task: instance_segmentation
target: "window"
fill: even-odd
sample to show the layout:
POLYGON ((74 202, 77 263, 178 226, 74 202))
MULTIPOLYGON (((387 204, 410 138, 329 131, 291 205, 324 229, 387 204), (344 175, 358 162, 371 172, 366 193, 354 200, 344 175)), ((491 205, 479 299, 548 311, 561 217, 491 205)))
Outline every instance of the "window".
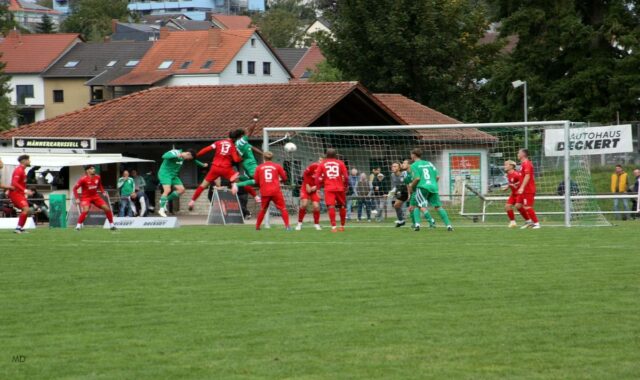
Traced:
POLYGON ((64 68, 74 68, 78 65, 79 61, 68 61, 64 66, 64 68))
POLYGON ((248 61, 248 63, 247 70, 248 74, 255 74, 255 62, 253 61, 248 61))
POLYGON ((164 60, 158 67, 158 69, 166 69, 170 68, 173 63, 173 61, 171 60, 164 60))
POLYGON ((266 75, 271 75, 271 63, 269 62, 263 62, 263 74, 266 75))
POLYGON ((109 62, 106 66, 109 67, 113 67, 117 62, 117 60, 113 60, 109 62))
POLYGON ((185 61, 180 67, 180 69, 186 69, 191 65, 192 61, 185 61))
POLYGON ((64 101, 64 91, 62 90, 53 90, 53 102, 56 103, 63 103, 64 101))
POLYGON ((17 85, 16 88, 17 105, 24 105, 25 103, 25 99, 28 98, 33 98, 34 96, 34 86, 32 85, 17 85))
POLYGON ((130 60, 124 65, 127 67, 133 67, 137 66, 137 65, 139 62, 139 60, 130 60))
POLYGON ((256 47, 256 40, 255 38, 251 38, 251 47, 256 47))
POLYGON ((202 66, 201 68, 204 69, 208 69, 212 66, 213 62, 212 60, 207 60, 202 66))
POLYGON ((237 74, 242 74, 243 70, 243 65, 242 61, 238 61, 236 62, 237 70, 237 74))

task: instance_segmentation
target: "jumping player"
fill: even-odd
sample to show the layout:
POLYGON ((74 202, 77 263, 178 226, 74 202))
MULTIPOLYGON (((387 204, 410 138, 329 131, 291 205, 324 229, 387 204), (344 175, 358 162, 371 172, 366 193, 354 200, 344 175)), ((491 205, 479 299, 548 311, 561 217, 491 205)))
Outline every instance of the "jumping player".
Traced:
POLYGON ((261 207, 256 223, 256 230, 260 230, 262 222, 268 210, 269 205, 272 200, 281 213, 285 226, 285 230, 290 230, 289 217, 284 198, 280 185, 280 180, 286 181, 287 177, 286 173, 283 168, 279 164, 272 162, 273 156, 273 152, 264 152, 263 155, 265 162, 256 168, 254 179, 256 183, 259 187, 262 198, 261 207))
MULTIPOLYGON (((504 169, 507 175, 508 184, 504 189, 504 191, 511 190, 511 194, 507 200, 505 206, 505 210, 510 221, 509 228, 514 228, 518 226, 515 220, 514 207, 517 202, 518 195, 517 191, 520 185, 522 178, 520 173, 516 169, 516 162, 510 160, 504 161, 504 169)), ((519 211, 525 220, 527 219, 524 208, 520 208, 519 211)))
POLYGON ((102 184, 100 176, 96 175, 95 166, 93 165, 84 165, 85 175, 79 179, 73 188, 73 193, 76 201, 80 206, 82 211, 78 219, 76 230, 80 231, 87 216, 90 208, 92 204, 103 210, 110 224, 110 230, 116 230, 113 221, 113 214, 108 204, 98 195, 98 191, 105 195, 105 191, 102 184), (78 193, 78 189, 82 189, 80 196, 78 193))
POLYGON ((337 153, 335 149, 329 148, 326 152, 325 159, 320 162, 316 170, 315 179, 316 190, 320 188, 321 184, 324 184, 325 202, 327 206, 332 228, 331 232, 337 232, 336 223, 336 207, 340 208, 340 216, 341 226, 339 231, 344 231, 344 227, 346 220, 346 193, 349 187, 348 174, 346 167, 343 161, 337 159, 337 153))
POLYGON ((21 209, 18 221, 18 224, 14 232, 18 234, 25 233, 24 226, 30 213, 30 208, 26 196, 32 195, 32 191, 27 189, 26 184, 26 170, 30 165, 30 157, 27 155, 22 155, 18 157, 19 166, 15 168, 12 174, 11 186, 9 192, 9 198, 15 207, 21 209))
POLYGON ((313 208, 313 214, 314 226, 316 230, 321 230, 321 227, 319 223, 320 215, 320 196, 315 181, 315 174, 322 159, 321 157, 317 162, 313 162, 307 167, 303 173, 303 182, 300 189, 300 205, 298 217, 298 223, 296 227, 297 231, 301 230, 309 201, 311 200, 313 208))
MULTIPOLYGON (((227 179, 232 183, 232 194, 237 194, 237 181, 239 177, 239 173, 233 168, 233 163, 240 163, 242 160, 231 138, 219 140, 208 146, 202 149, 197 153, 197 157, 203 156, 209 152, 214 151, 214 157, 209 171, 205 178, 195 191, 188 205, 189 210, 192 211, 196 201, 205 189, 208 189, 210 184, 215 182, 216 179, 220 177, 227 179)), ((233 136, 235 132, 231 131, 228 135, 233 136)))
POLYGON ((257 161, 253 153, 255 152, 263 156, 263 152, 259 149, 252 146, 249 142, 244 129, 238 129, 231 132, 230 136, 232 140, 235 140, 235 146, 242 160, 242 166, 244 170, 244 174, 240 175, 237 185, 239 187, 243 187, 245 191, 255 199, 256 203, 260 203, 260 198, 253 187, 255 184, 254 176, 256 168, 258 165, 257 161))
MULTIPOLYGON (((189 161, 195 159, 195 151, 191 149, 184 150, 174 149, 165 153, 162 157, 163 161, 158 172, 158 178, 163 190, 160 200, 160 207, 157 213, 163 217, 167 217, 166 208, 167 202, 178 198, 184 193, 185 189, 183 184, 179 176, 180 171, 183 165, 184 161, 189 161), (175 187, 175 191, 171 190, 175 187)), ((207 168, 207 164, 195 160, 196 165, 207 168)))
POLYGON ((420 210, 422 210, 426 219, 430 221, 433 220, 427 209, 429 204, 434 207, 447 227, 447 231, 453 231, 447 212, 442 208, 439 196, 439 191, 437 182, 439 178, 437 169, 431 162, 421 159, 422 151, 416 147, 411 153, 413 164, 411 165, 412 181, 409 186, 414 194, 413 204, 415 208, 413 211, 416 224, 413 229, 418 232, 420 228, 420 210))
POLYGON ((534 175, 534 168, 532 163, 528 157, 528 149, 520 149, 518 153, 518 158, 521 162, 521 167, 520 171, 522 178, 522 180, 517 192, 518 197, 517 198, 516 207, 521 213, 525 219, 525 223, 521 228, 523 229, 528 228, 539 229, 540 227, 539 221, 533 208, 535 201, 535 195, 536 189, 534 175))

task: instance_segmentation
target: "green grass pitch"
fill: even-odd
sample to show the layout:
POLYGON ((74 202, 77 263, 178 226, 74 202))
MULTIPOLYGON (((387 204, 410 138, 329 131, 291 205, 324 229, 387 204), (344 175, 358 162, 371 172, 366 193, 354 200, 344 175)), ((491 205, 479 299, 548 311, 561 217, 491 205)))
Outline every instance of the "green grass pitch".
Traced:
POLYGON ((503 228, 460 228, 450 234, 443 230, 413 232, 407 228, 352 228, 341 234, 309 229, 291 233, 278 229, 255 231, 250 227, 185 227, 174 230, 109 231, 89 228, 81 232, 40 229, 28 235, 16 236, 7 231, 0 233, 0 379, 62 378, 67 379, 285 379, 402 379, 449 378, 478 379, 633 379, 640 375, 640 223, 627 221, 623 226, 599 228, 547 228, 522 231, 503 228))

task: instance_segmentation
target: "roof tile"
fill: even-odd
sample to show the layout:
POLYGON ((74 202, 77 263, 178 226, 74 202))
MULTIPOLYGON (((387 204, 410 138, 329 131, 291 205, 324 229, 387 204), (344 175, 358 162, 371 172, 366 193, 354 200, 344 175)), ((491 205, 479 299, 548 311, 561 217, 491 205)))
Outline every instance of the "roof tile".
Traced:
POLYGON ((15 31, 11 31, 8 36, 0 41, 0 61, 6 63, 4 71, 8 74, 16 74, 39 73, 43 71, 60 57, 63 53, 69 49, 77 42, 81 41, 79 34, 23 34, 15 31))

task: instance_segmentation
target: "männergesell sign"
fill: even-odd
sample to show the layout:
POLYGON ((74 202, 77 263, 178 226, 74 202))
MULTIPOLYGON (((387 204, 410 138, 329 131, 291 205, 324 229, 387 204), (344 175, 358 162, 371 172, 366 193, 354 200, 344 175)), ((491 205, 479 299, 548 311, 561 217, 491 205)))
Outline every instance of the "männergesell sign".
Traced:
MULTIPOLYGON (((632 129, 632 125, 616 125, 610 126, 579 128, 570 128, 570 142, 569 147, 571 155, 595 155, 613 153, 620 153, 633 152, 632 129)), ((544 143, 546 156, 564 156, 565 152, 564 129, 547 129, 545 132, 545 139, 544 143)))

